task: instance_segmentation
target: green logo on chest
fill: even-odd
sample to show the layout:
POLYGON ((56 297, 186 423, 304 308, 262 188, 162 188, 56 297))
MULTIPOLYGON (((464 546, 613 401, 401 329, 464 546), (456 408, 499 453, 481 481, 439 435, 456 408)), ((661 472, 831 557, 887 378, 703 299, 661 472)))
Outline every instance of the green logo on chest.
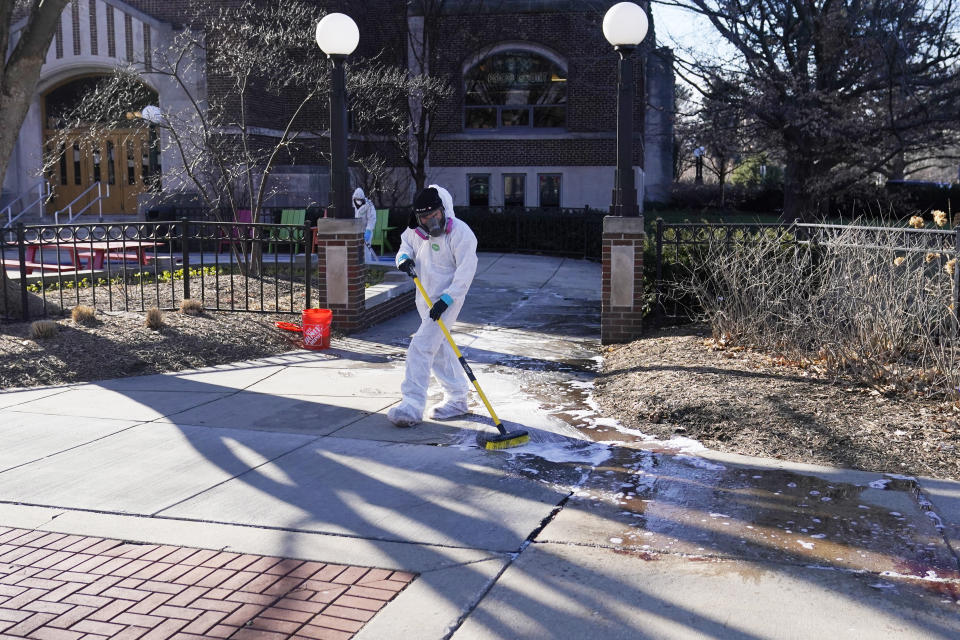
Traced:
POLYGON ((439 251, 440 249, 440 248, 439 244, 435 243, 432 243, 431 246, 434 251, 439 251))

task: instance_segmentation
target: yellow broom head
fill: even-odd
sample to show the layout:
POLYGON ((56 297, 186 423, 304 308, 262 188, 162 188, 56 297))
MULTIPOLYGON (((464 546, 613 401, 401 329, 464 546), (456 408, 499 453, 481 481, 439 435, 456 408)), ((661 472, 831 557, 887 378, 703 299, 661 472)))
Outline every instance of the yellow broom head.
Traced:
POLYGON ((491 436, 482 434, 478 436, 478 443, 484 448, 488 450, 496 450, 505 449, 520 446, 530 441, 530 437, 527 431, 516 431, 501 435, 491 436))

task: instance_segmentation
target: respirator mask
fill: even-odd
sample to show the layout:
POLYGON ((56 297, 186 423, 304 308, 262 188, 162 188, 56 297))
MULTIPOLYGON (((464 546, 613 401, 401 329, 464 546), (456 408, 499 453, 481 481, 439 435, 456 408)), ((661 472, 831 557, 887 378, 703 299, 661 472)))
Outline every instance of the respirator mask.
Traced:
POLYGON ((421 228, 433 237, 438 237, 442 235, 444 231, 445 221, 445 217, 442 208, 422 214, 418 214, 418 220, 421 228))

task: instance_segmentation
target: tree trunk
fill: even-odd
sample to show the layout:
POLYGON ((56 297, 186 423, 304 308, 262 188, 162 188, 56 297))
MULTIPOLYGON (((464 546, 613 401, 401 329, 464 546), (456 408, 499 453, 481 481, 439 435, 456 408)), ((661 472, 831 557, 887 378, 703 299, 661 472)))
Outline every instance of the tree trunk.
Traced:
MULTIPOLYGON (((20 130, 29 108, 39 79, 40 72, 62 11, 68 0, 46 0, 38 3, 30 3, 28 18, 16 45, 6 58, 8 43, 12 41, 10 30, 13 2, 7 3, 0 12, 0 51, 6 56, 0 69, 0 186, 2 186, 20 130)), ((20 317, 22 310, 21 284, 7 277, 6 270, 1 270, 0 275, 0 285, 6 290, 0 296, 0 313, 8 317, 20 317)), ((28 304, 33 312, 34 307, 43 306, 36 294, 28 294, 28 304)))
MULTIPOLYGON (((68 0, 47 0, 30 9, 29 17, 20 38, 0 72, 0 186, 4 181, 5 175, 22 126, 38 83, 40 72, 62 11, 68 0)), ((0 28, 5 31, 2 42, 9 42, 9 14, 5 14, 6 21, 0 24, 0 28)), ((6 45, 0 51, 6 52, 6 45)))
MULTIPOLYGON (((21 285, 19 280, 15 280, 8 277, 5 269, 0 269, 0 284, 6 292, 0 292, 0 316, 11 320, 18 321, 22 318, 23 311, 21 285)), ((27 301, 30 319, 36 319, 45 314, 54 314, 60 312, 60 307, 49 299, 44 309, 43 299, 39 295, 27 292, 27 301)))
POLYGON ((812 196, 809 189, 809 183, 812 172, 812 164, 810 160, 803 157, 801 153, 795 149, 788 149, 784 177, 784 203, 781 220, 785 222, 791 222, 799 218, 803 222, 811 222, 815 215, 812 196))
POLYGON ((894 156, 889 162, 889 169, 887 173, 887 178, 893 180, 903 180, 905 177, 906 161, 904 153, 901 151, 894 156))

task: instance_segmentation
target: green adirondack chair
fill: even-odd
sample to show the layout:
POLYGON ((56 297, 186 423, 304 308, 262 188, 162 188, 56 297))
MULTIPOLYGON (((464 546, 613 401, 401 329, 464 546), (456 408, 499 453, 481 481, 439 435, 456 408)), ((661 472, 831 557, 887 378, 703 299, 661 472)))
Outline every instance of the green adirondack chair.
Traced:
POLYGON ((379 254, 383 256, 384 246, 392 253, 394 250, 391 243, 387 240, 387 233, 397 227, 388 227, 389 209, 376 209, 377 218, 371 241, 371 245, 380 247, 379 254))
POLYGON ((287 228, 271 229, 270 232, 267 253, 274 253, 277 243, 292 243, 294 246, 294 253, 299 253, 301 245, 305 244, 305 238, 302 228, 304 224, 306 216, 306 209, 282 209, 280 224, 287 225, 299 225, 302 229, 295 230, 287 228))

